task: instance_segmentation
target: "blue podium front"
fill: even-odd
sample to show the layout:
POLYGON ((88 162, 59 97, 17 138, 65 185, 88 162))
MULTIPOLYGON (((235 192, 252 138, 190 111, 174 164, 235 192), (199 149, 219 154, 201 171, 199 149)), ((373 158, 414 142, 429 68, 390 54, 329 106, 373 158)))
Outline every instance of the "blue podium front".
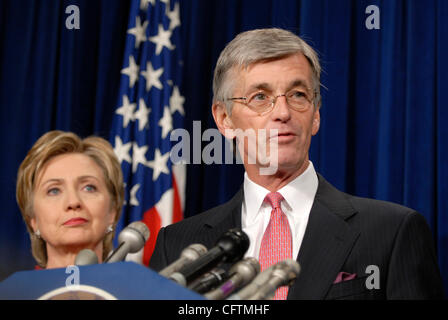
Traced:
POLYGON ((15 273, 0 283, 0 299, 19 299, 23 300, 48 299, 54 300, 93 299, 158 300, 203 300, 204 297, 183 287, 161 276, 152 270, 132 262, 120 262, 108 264, 100 264, 85 266, 70 266, 66 268, 30 271, 23 271, 15 273))

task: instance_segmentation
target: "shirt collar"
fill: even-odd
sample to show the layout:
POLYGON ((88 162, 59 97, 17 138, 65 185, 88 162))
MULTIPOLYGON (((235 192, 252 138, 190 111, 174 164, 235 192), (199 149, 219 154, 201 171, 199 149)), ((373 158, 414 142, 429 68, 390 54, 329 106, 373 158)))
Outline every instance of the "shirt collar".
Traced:
POLYGON ((300 208, 304 208, 304 204, 312 204, 314 201, 318 186, 318 179, 317 174, 311 161, 309 161, 309 164, 306 170, 300 175, 278 191, 284 198, 289 210, 293 210, 295 212, 301 212, 300 208))
MULTIPOLYGON (((290 211, 294 207, 294 212, 303 205, 304 201, 313 203, 316 192, 317 192, 318 182, 317 174, 311 161, 310 160, 307 168, 304 172, 278 191, 285 199, 283 203, 290 211)), ((248 176, 246 171, 244 177, 244 201, 246 209, 246 214, 249 219, 254 216, 257 215, 261 207, 266 196, 271 191, 253 182, 248 176)))

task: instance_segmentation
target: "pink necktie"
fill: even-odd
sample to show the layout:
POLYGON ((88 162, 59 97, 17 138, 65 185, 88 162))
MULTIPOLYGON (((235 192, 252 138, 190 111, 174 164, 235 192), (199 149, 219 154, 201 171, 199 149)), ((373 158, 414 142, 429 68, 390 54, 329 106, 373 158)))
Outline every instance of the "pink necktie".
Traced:
MULTIPOLYGON (((282 210, 280 203, 284 198, 279 192, 271 192, 266 197, 264 201, 267 201, 272 207, 272 209, 269 223, 262 239, 260 250, 259 260, 261 267, 261 271, 262 271, 268 268, 272 265, 284 260, 292 258, 292 239, 289 224, 286 216, 282 210)), ((287 298, 288 290, 288 286, 283 286, 276 290, 274 300, 284 300, 287 298)))

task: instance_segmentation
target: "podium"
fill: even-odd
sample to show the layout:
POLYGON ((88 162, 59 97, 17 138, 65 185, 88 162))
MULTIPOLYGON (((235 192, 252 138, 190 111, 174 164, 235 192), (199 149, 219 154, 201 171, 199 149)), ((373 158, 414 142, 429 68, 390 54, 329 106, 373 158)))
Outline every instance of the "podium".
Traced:
POLYGON ((15 273, 0 283, 0 300, 34 300, 38 299, 47 300, 75 300, 79 299, 92 300, 196 300, 204 300, 204 297, 167 279, 150 269, 132 262, 119 262, 108 264, 100 264, 85 266, 70 266, 66 268, 29 271, 22 271, 15 273))

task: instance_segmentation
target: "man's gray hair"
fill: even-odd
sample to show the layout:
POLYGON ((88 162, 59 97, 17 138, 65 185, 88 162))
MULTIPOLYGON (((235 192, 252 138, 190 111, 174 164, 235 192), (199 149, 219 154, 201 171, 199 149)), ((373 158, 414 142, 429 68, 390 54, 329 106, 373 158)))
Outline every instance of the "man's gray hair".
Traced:
POLYGON ((310 64, 312 71, 312 83, 314 94, 313 105, 317 107, 321 99, 320 92, 320 78, 321 68, 317 54, 306 42, 292 32, 277 28, 271 28, 267 29, 257 29, 244 32, 237 35, 224 49, 219 56, 214 73, 213 86, 213 102, 224 102, 230 116, 233 102, 227 100, 232 97, 235 80, 231 73, 236 68, 245 68, 254 63, 262 60, 280 58, 297 53, 301 53, 306 57, 310 64))

